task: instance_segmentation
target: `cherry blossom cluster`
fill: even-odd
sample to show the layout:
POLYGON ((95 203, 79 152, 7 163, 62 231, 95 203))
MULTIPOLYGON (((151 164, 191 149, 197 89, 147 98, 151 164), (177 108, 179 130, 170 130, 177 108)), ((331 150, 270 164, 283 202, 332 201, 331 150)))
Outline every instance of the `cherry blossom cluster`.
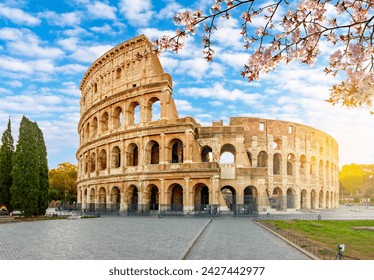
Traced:
POLYGON ((241 20, 241 34, 243 38, 243 47, 249 51, 249 57, 241 74, 250 81, 257 80, 264 74, 273 70, 283 62, 287 63, 294 60, 310 65, 314 64, 321 53, 320 47, 322 42, 330 44, 335 51, 330 56, 330 60, 324 72, 335 76, 341 73, 344 81, 332 87, 328 101, 334 104, 341 103, 346 107, 363 106, 371 106, 374 95, 374 49, 373 45, 374 29, 374 0, 295 0, 291 4, 285 0, 262 1, 258 0, 212 0, 212 5, 207 13, 201 10, 179 12, 174 19, 176 25, 180 26, 173 37, 165 36, 154 42, 155 50, 159 52, 170 50, 177 52, 182 48, 184 39, 191 35, 195 35, 202 22, 203 26, 202 44, 205 57, 209 62, 214 58, 214 52, 212 38, 217 27, 215 22, 221 18, 228 19, 235 16, 241 20), (263 25, 256 28, 252 22, 257 18, 262 18, 263 25))

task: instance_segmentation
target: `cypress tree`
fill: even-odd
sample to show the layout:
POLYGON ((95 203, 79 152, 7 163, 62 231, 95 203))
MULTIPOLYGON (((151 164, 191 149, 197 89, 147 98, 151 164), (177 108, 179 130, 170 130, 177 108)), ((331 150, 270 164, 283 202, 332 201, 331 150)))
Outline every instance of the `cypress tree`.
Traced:
POLYGON ((36 135, 37 154, 39 174, 39 186, 38 209, 38 215, 44 215, 48 206, 49 202, 49 197, 48 193, 49 189, 48 165, 47 156, 47 151, 43 135, 43 133, 36 123, 33 123, 36 135))
POLYGON ((39 161, 38 156, 39 154, 36 140, 37 134, 34 124, 24 116, 23 117, 20 124, 18 142, 13 157, 13 167, 12 172, 13 182, 11 188, 11 204, 13 208, 22 211, 26 217, 29 217, 38 214, 39 188, 40 182, 39 178, 40 174, 39 169, 39 161))
POLYGON ((11 131, 11 122, 9 118, 7 129, 4 132, 2 136, 2 144, 0 150, 0 204, 5 205, 11 211, 10 202, 10 190, 12 183, 12 178, 11 174, 12 168, 12 159, 14 152, 14 143, 11 131))

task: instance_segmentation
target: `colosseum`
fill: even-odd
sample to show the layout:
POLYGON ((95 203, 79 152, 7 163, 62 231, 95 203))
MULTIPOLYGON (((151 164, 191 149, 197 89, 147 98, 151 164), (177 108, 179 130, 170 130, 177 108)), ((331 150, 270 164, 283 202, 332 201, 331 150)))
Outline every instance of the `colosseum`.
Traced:
POLYGON ((192 117, 179 117, 172 95, 172 77, 164 72, 157 55, 152 54, 152 45, 145 35, 141 35, 115 47, 96 60, 88 69, 81 82, 81 116, 78 126, 80 145, 76 155, 78 160, 78 204, 82 210, 92 212, 99 211, 109 213, 148 213, 213 214, 226 212, 238 215, 265 213, 273 211, 297 211, 301 209, 322 209, 338 207, 339 193, 338 170, 338 145, 332 137, 321 131, 308 126, 286 121, 241 117, 231 117, 228 126, 221 121, 213 122, 211 126, 202 126, 192 117), (138 55, 143 54, 142 60, 138 55))

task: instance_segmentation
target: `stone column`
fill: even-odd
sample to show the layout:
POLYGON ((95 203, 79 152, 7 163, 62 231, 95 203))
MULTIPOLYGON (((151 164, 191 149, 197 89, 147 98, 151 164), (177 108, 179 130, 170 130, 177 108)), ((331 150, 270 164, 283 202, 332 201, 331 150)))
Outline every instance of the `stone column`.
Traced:
POLYGON ((191 197, 193 200, 193 195, 191 195, 190 182, 190 178, 184 178, 185 182, 185 185, 183 189, 183 206, 185 212, 189 212, 194 210, 193 203, 191 203, 191 197))

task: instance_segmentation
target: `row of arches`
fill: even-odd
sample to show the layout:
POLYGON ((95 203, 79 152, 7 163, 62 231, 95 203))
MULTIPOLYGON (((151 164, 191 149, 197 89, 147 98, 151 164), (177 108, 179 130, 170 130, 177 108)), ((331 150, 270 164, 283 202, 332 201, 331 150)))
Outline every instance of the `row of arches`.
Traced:
MULTIPOLYGON (((106 187, 94 188, 88 188, 83 191, 80 189, 78 199, 82 202, 83 206, 92 210, 99 209, 106 209, 111 208, 134 211, 140 210, 155 210, 164 209, 174 211, 183 211, 186 203, 191 204, 184 197, 186 192, 185 188, 181 185, 177 183, 173 183, 165 190, 164 197, 162 201, 159 187, 154 184, 150 184, 143 190, 134 184, 130 185, 121 192, 120 187, 115 186, 108 190, 106 187)), ((259 193, 258 189, 254 186, 246 186, 240 194, 234 186, 226 185, 219 188, 223 199, 220 206, 229 210, 237 210, 237 206, 244 207, 252 211, 256 211, 261 204, 266 205, 268 200, 270 207, 281 210, 290 209, 309 209, 336 208, 338 201, 338 192, 318 190, 313 189, 309 192, 305 189, 297 190, 291 187, 285 190, 279 187, 274 188, 272 192, 263 197, 259 193)), ((211 188, 203 183, 198 183, 192 189, 192 203, 195 211, 200 211, 212 204, 211 188)))
POLYGON ((125 126, 129 126, 137 124, 144 118, 144 122, 156 121, 160 119, 161 109, 161 105, 160 101, 158 97, 152 97, 145 103, 146 105, 143 109, 139 101, 134 101, 128 105, 125 111, 121 105, 116 106, 113 110, 106 110, 100 113, 99 116, 95 116, 90 119, 86 123, 81 129, 81 142, 84 143, 97 136, 101 133, 105 133, 111 129, 117 129, 121 128, 125 126))
POLYGON ((301 189, 297 194, 294 188, 288 188, 285 193, 281 188, 277 187, 274 189, 269 197, 270 205, 272 208, 279 209, 299 208, 302 209, 314 209, 335 208, 338 204, 338 192, 320 190, 320 191, 313 189, 309 192, 305 189, 301 189))
MULTIPOLYGON (((140 154, 139 150, 138 145, 134 143, 130 143, 127 147, 125 153, 122 153, 119 146, 115 146, 111 149, 110 158, 108 156, 107 150, 104 148, 100 149, 98 155, 94 152, 86 154, 84 164, 84 173, 107 170, 108 166, 108 160, 109 160, 111 168, 119 168, 124 165, 129 166, 137 166, 140 164, 139 159, 140 154), (123 157, 125 154, 125 162, 123 162, 123 157)), ((174 138, 169 142, 167 152, 168 150, 168 161, 171 163, 183 163, 183 143, 179 138, 174 138)), ((160 164, 160 146, 157 141, 152 140, 146 145, 145 150, 145 164, 160 164)))

